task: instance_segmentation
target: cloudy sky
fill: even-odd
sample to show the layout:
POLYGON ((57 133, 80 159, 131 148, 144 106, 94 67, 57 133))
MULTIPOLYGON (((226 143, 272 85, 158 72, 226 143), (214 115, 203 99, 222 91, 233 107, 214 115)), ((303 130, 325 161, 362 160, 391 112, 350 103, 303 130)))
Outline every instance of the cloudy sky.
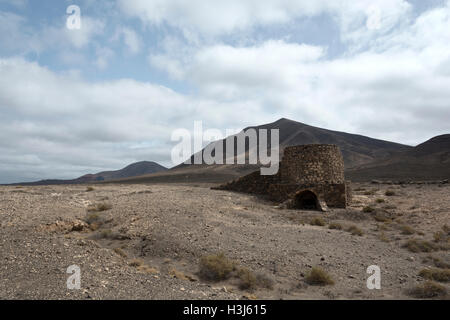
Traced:
POLYGON ((194 120, 202 120, 204 128, 232 129, 272 122, 282 117, 317 126, 415 145, 436 135, 450 132, 450 0, 224 0, 90 0, 64 1, 0 0, 0 184, 48 178, 72 178, 91 172, 120 168, 135 161, 152 160, 171 167, 171 133, 178 128, 193 130, 194 120), (81 10, 81 30, 71 30, 66 27, 69 5, 78 5, 81 10))

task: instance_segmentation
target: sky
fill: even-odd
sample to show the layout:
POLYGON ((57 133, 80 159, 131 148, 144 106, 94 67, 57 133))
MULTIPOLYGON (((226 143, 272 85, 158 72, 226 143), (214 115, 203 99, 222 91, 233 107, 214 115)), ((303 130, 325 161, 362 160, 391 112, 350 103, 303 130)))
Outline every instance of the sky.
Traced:
POLYGON ((0 0, 0 183, 24 182, 50 178, 69 179, 98 171, 118 169, 136 161, 149 160, 171 167, 171 150, 178 143, 170 140, 172 133, 181 127, 193 131, 194 121, 202 121, 204 129, 216 128, 222 131, 273 122, 280 118, 287 118, 311 125, 412 145, 416 145, 440 134, 450 133, 450 0, 418 0, 226 0, 53 0, 0 0), (73 18, 73 11, 66 13, 71 4, 80 7, 81 29, 67 28, 67 19, 73 18))

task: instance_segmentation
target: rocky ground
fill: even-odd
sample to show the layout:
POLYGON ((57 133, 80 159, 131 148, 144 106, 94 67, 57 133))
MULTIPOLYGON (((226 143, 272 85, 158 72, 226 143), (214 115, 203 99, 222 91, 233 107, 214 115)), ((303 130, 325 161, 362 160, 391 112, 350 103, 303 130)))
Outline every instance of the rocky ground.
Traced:
MULTIPOLYGON (((395 299, 412 298, 408 290, 426 282, 419 272, 423 269, 440 268, 444 271, 450 264, 448 230, 450 223, 450 185, 394 185, 354 184, 354 201, 349 209, 332 209, 327 213, 279 209, 276 205, 250 195, 211 190, 207 186, 141 185, 95 185, 92 190, 84 186, 0 187, 0 299, 395 299), (198 274, 200 258, 220 252, 260 278, 269 279, 273 286, 264 287, 256 283, 254 287, 243 288, 237 277, 213 282, 204 279, 198 274), (321 267, 334 281, 334 285, 311 285, 305 280, 312 267, 321 267), (375 264, 381 268, 381 290, 369 290, 366 285, 367 267, 375 264), (81 271, 81 290, 68 290, 66 284, 68 278, 67 267, 78 265, 81 271), (410 241, 410 249, 403 246, 411 240, 422 240, 430 246, 420 250, 410 241), (311 225, 313 218, 320 218, 314 223, 323 225, 311 225), (346 230, 353 225, 354 234, 346 230), (330 224, 342 229, 330 229, 330 224)), ((448 281, 439 284, 449 291, 448 281)))

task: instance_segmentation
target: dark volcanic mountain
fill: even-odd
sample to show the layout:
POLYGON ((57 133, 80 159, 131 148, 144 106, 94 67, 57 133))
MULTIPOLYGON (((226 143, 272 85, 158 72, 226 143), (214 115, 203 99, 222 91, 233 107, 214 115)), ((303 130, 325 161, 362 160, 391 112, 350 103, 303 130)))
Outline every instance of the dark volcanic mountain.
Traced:
MULTIPOLYGON (((413 149, 413 147, 391 142, 375 139, 359 135, 329 130, 311 126, 298 122, 283 118, 275 122, 254 127, 250 127, 243 130, 245 131, 251 128, 260 129, 279 129, 280 147, 280 153, 282 154, 284 148, 288 146, 308 144, 335 144, 339 146, 342 152, 346 168, 350 168, 390 158, 395 154, 399 152, 405 152, 413 149)), ((154 175, 122 180, 122 182, 209 182, 215 182, 220 183, 249 173, 257 169, 259 165, 191 165, 181 164, 165 172, 154 175)), ((224 154, 226 151, 226 147, 225 140, 221 140, 213 143, 217 144, 223 143, 224 154)), ((190 158, 193 164, 194 155, 190 158)), ((246 144, 246 154, 249 148, 246 144)))
MULTIPOLYGON (((298 145, 311 144, 334 144, 339 146, 343 155, 346 168, 350 168, 384 158, 389 157, 398 152, 411 150, 412 147, 396 143, 371 138, 360 135, 352 134, 324 129, 307 125, 302 123, 283 118, 275 122, 268 124, 253 127, 245 128, 244 132, 250 129, 267 129, 269 133, 271 129, 279 129, 279 133, 280 153, 282 154, 285 147, 298 145)), ((224 139, 213 144, 223 144, 224 153, 226 151, 226 145, 224 139)), ((246 154, 249 148, 246 144, 246 154)), ((193 155, 191 159, 193 164, 193 155)), ((235 154, 236 152, 236 144, 235 146, 235 154)))
POLYGON ((35 182, 27 183, 22 183, 19 185, 39 185, 62 184, 69 184, 88 183, 106 181, 115 180, 125 178, 129 178, 143 175, 157 173, 168 169, 154 162, 144 161, 140 162, 134 163, 122 169, 114 171, 106 171, 94 174, 88 174, 83 176, 76 179, 68 180, 43 180, 35 182))
POLYGON ((356 181, 361 181, 370 179, 391 180, 437 180, 450 178, 450 134, 435 137, 407 151, 400 152, 387 159, 372 162, 347 171, 346 175, 350 179, 356 181))

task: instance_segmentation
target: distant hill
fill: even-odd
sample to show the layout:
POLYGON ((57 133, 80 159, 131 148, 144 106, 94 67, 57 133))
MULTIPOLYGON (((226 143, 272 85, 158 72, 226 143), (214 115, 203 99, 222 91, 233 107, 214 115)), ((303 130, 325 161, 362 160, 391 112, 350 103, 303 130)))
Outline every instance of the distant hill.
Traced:
POLYGON ((397 153, 386 159, 381 160, 362 165, 347 171, 346 176, 353 181, 362 181, 371 179, 388 180, 431 180, 450 179, 450 134, 435 137, 407 151, 397 153))
MULTIPOLYGON (((342 152, 346 168, 351 168, 388 158, 399 152, 405 152, 414 149, 413 147, 354 134, 329 130, 312 126, 291 120, 283 118, 275 122, 258 126, 246 128, 243 131, 253 128, 258 129, 279 129, 280 139, 280 153, 282 154, 284 148, 288 146, 308 144, 335 144, 339 146, 342 152)), ((166 172, 134 178, 120 180, 123 182, 214 182, 220 183, 249 173, 257 169, 259 165, 191 165, 181 164, 166 172)), ((221 140, 213 143, 217 144, 223 143, 224 154, 226 151, 226 147, 225 140, 221 140)), ((193 164, 194 155, 190 158, 193 164)), ((246 146, 246 153, 248 153, 248 146, 246 146)))
POLYGON ((55 179, 47 180, 43 180, 35 182, 27 183, 18 183, 21 185, 44 185, 67 184, 74 184, 89 183, 107 181, 125 178, 129 178, 143 175, 156 173, 169 170, 155 162, 145 161, 135 163, 131 164, 122 169, 114 171, 106 171, 94 174, 88 174, 75 179, 65 180, 59 180, 55 179))

